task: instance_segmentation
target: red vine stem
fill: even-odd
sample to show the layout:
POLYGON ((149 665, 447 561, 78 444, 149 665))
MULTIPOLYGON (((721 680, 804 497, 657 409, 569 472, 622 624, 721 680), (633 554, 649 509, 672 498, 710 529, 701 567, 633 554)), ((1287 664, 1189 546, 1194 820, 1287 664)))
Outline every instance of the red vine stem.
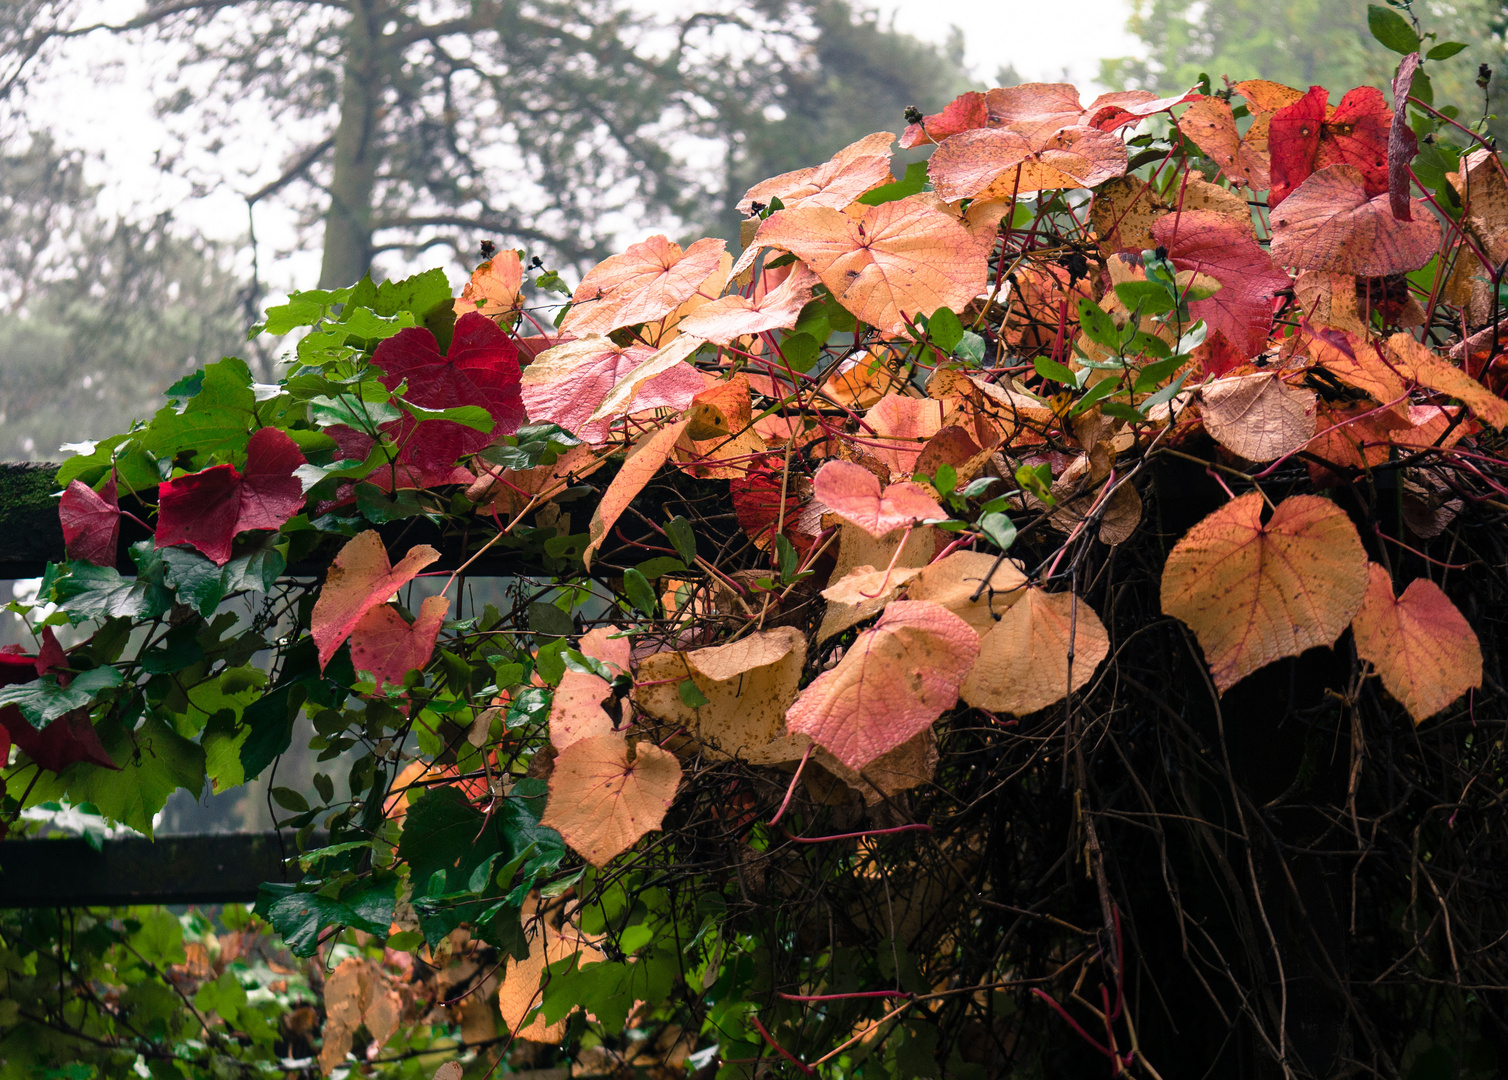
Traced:
POLYGON ((786 794, 776 813, 768 823, 772 826, 777 824, 785 813, 790 803, 805 766, 813 751, 815 743, 809 743, 792 778, 786 794))
POLYGON ((917 831, 932 832, 932 826, 928 824, 917 823, 876 830, 868 830, 818 837, 801 837, 785 832, 787 839, 799 843, 817 843, 858 838, 889 835, 917 831))
POLYGON ((810 1076, 816 1076, 816 1070, 806 1065, 778 1043, 762 1024, 756 1015, 750 1014, 750 1022, 774 1050, 795 1066, 804 1074, 810 1076))

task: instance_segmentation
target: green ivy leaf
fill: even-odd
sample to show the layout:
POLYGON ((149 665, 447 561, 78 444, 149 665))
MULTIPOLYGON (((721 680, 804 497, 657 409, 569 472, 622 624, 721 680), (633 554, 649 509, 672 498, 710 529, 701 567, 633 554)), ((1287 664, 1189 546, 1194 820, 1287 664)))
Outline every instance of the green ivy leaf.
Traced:
POLYGON ((635 568, 630 568, 624 571, 624 586, 626 595, 632 604, 647 618, 654 618, 658 607, 656 596, 645 575, 635 568))
POLYGON ((978 525, 982 533, 997 547, 1004 551, 1008 550, 1016 538, 1017 530, 1014 524, 1006 514, 998 512, 992 512, 981 515, 978 525))
POLYGON ((671 519, 665 526, 665 532, 672 545, 685 564, 689 566, 695 563, 697 552, 697 543, 694 529, 688 519, 682 516, 678 516, 671 519))
POLYGON ((1081 329, 1090 340, 1110 350, 1117 350, 1119 342, 1119 332, 1112 319, 1092 299, 1080 298, 1077 304, 1081 329))
POLYGON ((903 178, 875 188, 859 196, 856 202, 862 205, 873 206, 909 197, 925 190, 928 180, 926 160, 908 163, 903 178))
POLYGON ((950 308, 940 308, 929 317, 927 324, 928 335, 933 345, 945 354, 951 354, 962 339, 964 329, 957 315, 950 308))
POLYGON ((1368 6, 1368 25, 1373 37, 1387 48, 1402 55, 1417 51, 1420 43, 1420 37, 1408 20, 1396 12, 1385 7, 1373 4, 1368 6))
POLYGON ((678 690, 679 698, 687 707, 698 708, 710 704, 709 700, 691 679, 685 679, 679 685, 678 690))
POLYGON ((124 680, 120 672, 112 666, 104 666, 76 675, 67 687, 61 686, 57 676, 48 675, 31 682, 0 688, 0 706, 15 705, 31 725, 39 730, 66 713, 90 706, 98 692, 122 685, 124 680))

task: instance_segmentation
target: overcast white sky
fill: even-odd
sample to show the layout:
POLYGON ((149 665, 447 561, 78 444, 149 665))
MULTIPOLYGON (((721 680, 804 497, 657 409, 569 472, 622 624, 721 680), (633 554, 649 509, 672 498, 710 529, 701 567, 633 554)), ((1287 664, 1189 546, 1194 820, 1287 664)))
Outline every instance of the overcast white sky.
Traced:
MULTIPOLYGON (((164 176, 153 161, 167 141, 164 128, 153 114, 153 96, 140 78, 132 78, 132 55, 102 34, 89 40, 82 57, 94 70, 47 81, 33 101, 35 116, 45 116, 65 145, 82 147, 98 155, 91 178, 104 185, 103 206, 106 212, 145 216, 170 208, 184 223, 209 235, 232 239, 246 235, 246 205, 237 192, 254 190, 277 172, 279 160, 266 160, 265 148, 227 147, 213 165, 231 181, 218 192, 197 193, 187 181, 164 176)), ((1137 42, 1125 31, 1131 0, 1075 0, 1071 7, 1038 0, 868 0, 885 17, 893 17, 897 28, 927 40, 946 41, 954 24, 964 28, 968 63, 974 76, 991 86, 999 69, 1012 64, 1025 80, 1076 82, 1087 100, 1098 89, 1092 84, 1101 58, 1133 53, 1137 42)), ((312 283, 318 272, 318 252, 306 252, 272 264, 263 248, 263 280, 275 290, 312 283)), ((293 243, 292 220, 275 206, 259 207, 256 230, 268 248, 286 247, 293 243)), ((137 0, 97 0, 96 11, 104 17, 121 17, 139 9, 137 0)), ((682 7, 695 0, 637 0, 647 8, 682 7)), ((946 103, 919 103, 928 112, 946 103)))

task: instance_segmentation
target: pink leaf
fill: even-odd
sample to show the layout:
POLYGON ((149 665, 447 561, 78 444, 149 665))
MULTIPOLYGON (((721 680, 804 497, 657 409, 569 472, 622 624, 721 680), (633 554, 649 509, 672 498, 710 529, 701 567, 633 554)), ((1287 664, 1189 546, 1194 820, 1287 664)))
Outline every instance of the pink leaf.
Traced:
POLYGON ((878 477, 861 466, 847 461, 831 460, 823 466, 814 479, 814 495, 835 512, 877 538, 922 520, 942 520, 948 515, 918 484, 907 481, 889 484, 882 492, 878 477))
POLYGON ((406 622, 396 608, 386 603, 372 607, 361 616, 351 633, 351 657, 354 669, 373 673, 378 691, 386 683, 401 685, 407 672, 423 669, 433 654, 437 636, 449 609, 449 599, 443 595, 425 598, 413 624, 406 622))
POLYGON ((385 602, 427 566, 439 558, 439 552, 427 545, 415 545, 396 567, 390 564, 387 552, 378 533, 369 529, 350 540, 336 556, 312 611, 311 630, 319 651, 322 669, 370 609, 385 602))

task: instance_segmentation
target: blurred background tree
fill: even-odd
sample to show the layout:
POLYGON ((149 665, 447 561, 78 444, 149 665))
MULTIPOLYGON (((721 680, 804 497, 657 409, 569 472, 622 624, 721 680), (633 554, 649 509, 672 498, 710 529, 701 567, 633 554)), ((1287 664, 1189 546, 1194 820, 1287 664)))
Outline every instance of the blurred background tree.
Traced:
MULTIPOLYGON (((151 78, 177 144, 160 166, 212 188, 232 178, 205 174, 203 162, 234 142, 282 149, 278 174, 244 196, 249 211, 274 201, 297 212, 303 248, 321 251, 320 286, 348 285, 370 269, 379 277, 438 247, 470 266, 483 238, 538 254, 553 266, 583 267, 607 255, 625 228, 737 236, 737 197, 758 179, 812 163, 871 131, 900 129, 905 106, 943 102, 968 87, 958 36, 943 49, 906 36, 843 0, 729 0, 667 22, 617 0, 422 3, 406 0, 145 0, 124 20, 97 23, 80 0, 24 0, 0 10, 0 87, 16 131, 29 88, 53 63, 110 35, 132 46, 135 78, 151 78)), ((261 300, 255 265, 236 246, 195 239, 165 217, 144 225, 107 222, 94 213, 80 154, 54 146, 45 132, 0 161, 0 186, 9 209, 0 224, 0 244, 12 249, 0 298, 0 340, 9 345, 0 370, 0 447, 6 457, 54 457, 58 443, 114 431, 151 409, 159 388, 221 351, 244 352, 242 329, 261 300), (97 380, 88 365, 105 359, 127 378, 97 380)))

